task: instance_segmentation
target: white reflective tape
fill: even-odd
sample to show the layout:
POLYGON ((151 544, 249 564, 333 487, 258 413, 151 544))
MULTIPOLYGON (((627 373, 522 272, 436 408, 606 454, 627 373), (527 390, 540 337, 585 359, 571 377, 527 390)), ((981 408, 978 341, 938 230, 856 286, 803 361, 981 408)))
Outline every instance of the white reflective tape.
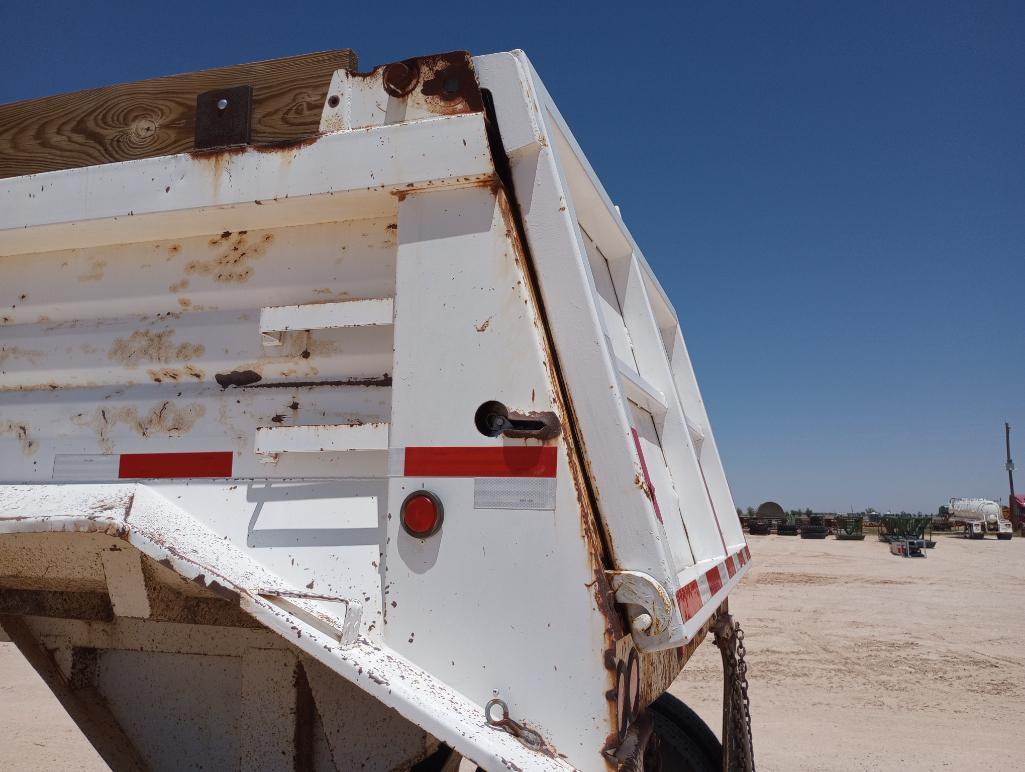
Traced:
POLYGON ((703 605, 711 599, 712 595, 704 572, 701 572, 697 578, 697 583, 701 596, 703 605))
POLYGON ((474 509, 555 510, 556 478, 474 478, 474 509))
POLYGON ((120 454, 56 454, 54 460, 52 479, 56 481, 103 481, 119 479, 120 454))
POLYGON ((388 449, 388 477, 400 477, 404 476, 405 466, 405 447, 395 448, 388 449))

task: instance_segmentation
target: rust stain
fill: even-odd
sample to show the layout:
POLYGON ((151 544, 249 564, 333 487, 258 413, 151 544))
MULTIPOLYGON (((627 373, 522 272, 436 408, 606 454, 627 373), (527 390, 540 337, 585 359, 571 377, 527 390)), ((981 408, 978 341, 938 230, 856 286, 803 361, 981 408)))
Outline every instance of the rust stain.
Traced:
POLYGON ((32 438, 26 425, 17 422, 9 421, 0 422, 0 435, 12 435, 17 439, 21 447, 23 454, 27 456, 33 456, 38 450, 38 443, 32 438))
MULTIPOLYGON (((554 410, 562 419, 562 437, 579 507, 581 532, 588 549, 594 577, 591 587, 596 608, 604 623, 604 647, 606 654, 606 692, 613 693, 616 687, 616 670, 607 668, 611 664, 607 653, 616 651, 616 642, 627 633, 627 626, 605 573, 606 567, 616 564, 612 546, 605 537, 600 521, 600 497, 591 475, 586 447, 576 429, 579 425, 570 392, 564 381, 553 335, 547 324, 538 279, 527 247, 514 190, 506 187, 503 178, 511 180, 504 151, 499 141, 492 149, 499 171, 499 181, 492 187, 506 226, 508 241, 515 261, 524 279, 524 285, 529 297, 528 304, 545 356, 544 361, 550 382, 554 410), (506 175, 501 172, 504 164, 506 175)), ((607 717, 610 729, 606 750, 611 750, 618 742, 616 704, 609 701, 607 717)))
POLYGON ((483 323, 479 325, 474 325, 477 332, 481 333, 485 332, 488 328, 491 322, 491 316, 483 322, 483 323))
POLYGON ((91 282, 103 280, 105 273, 105 268, 107 265, 107 260, 97 259, 92 261, 88 271, 78 277, 78 282, 91 282))
POLYGON ((438 115, 450 115, 484 111, 483 100, 469 53, 462 50, 413 58, 378 66, 371 71, 350 73, 350 78, 365 80, 371 89, 381 88, 381 101, 393 100, 416 106, 438 115))
POLYGON ((114 341, 108 354, 110 360, 131 368, 145 362, 169 363, 176 361, 188 361, 202 356, 205 350, 204 344, 182 343, 176 345, 173 341, 174 329, 156 332, 136 330, 127 338, 119 338, 114 341))
POLYGON ((0 346, 0 369, 10 360, 23 359, 27 360, 33 365, 37 365, 39 358, 44 357, 44 352, 35 350, 26 349, 16 346, 0 346))
MULTIPOLYGON (((277 388, 296 389, 305 387, 326 386, 349 386, 372 387, 391 387, 393 378, 387 373, 379 377, 357 378, 338 380, 304 381, 276 382, 253 384, 253 388, 277 388)), ((299 408, 296 402, 293 409, 299 408)))
POLYGON ((320 138, 320 134, 316 134, 296 139, 292 139, 275 142, 250 145, 247 150, 263 154, 271 154, 282 153, 282 154, 315 144, 320 138))
POLYGON ((181 437, 188 433, 205 414, 207 408, 201 403, 193 403, 181 406, 169 401, 163 401, 148 412, 140 413, 139 409, 133 406, 113 407, 104 406, 96 408, 91 414, 81 413, 71 418, 75 424, 84 428, 90 428, 97 432, 100 444, 105 452, 113 452, 113 442, 109 434, 119 425, 123 425, 143 437, 160 436, 181 437))
POLYGON ((431 111, 441 114, 454 114, 470 112, 482 112, 484 107, 481 93, 468 52, 452 52, 444 54, 422 57, 418 60, 424 75, 421 93, 425 98, 431 111))
POLYGON ((202 380, 204 377, 204 372, 190 364, 181 369, 168 368, 152 369, 148 369, 147 372, 152 381, 159 383, 167 381, 172 382, 189 379, 202 380))
POLYGON ((240 370, 227 373, 217 373, 214 377, 216 382, 224 389, 231 387, 242 387, 251 385, 256 383, 262 379, 261 375, 253 370, 240 370))
POLYGON ((211 278, 218 282, 227 283, 244 283, 251 277, 254 269, 250 262, 265 255, 267 246, 275 239, 272 233, 266 233, 258 239, 250 238, 248 231, 243 230, 236 233, 225 231, 220 236, 209 239, 208 244, 219 251, 214 258, 190 261, 185 268, 186 273, 211 278))
POLYGON ((168 291, 172 293, 178 293, 188 288, 190 283, 189 278, 184 278, 177 282, 173 283, 168 287, 168 291))

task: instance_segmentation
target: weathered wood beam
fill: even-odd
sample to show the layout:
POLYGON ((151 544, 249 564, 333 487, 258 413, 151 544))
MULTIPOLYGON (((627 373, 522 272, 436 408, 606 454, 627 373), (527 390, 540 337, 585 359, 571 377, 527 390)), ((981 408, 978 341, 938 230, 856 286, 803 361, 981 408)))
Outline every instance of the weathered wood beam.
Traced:
POLYGON ((336 69, 356 69, 356 57, 349 48, 189 73, 0 105, 0 178, 185 152, 194 148, 196 95, 215 89, 244 85, 252 86, 252 144, 295 141, 316 134, 331 77, 336 69))

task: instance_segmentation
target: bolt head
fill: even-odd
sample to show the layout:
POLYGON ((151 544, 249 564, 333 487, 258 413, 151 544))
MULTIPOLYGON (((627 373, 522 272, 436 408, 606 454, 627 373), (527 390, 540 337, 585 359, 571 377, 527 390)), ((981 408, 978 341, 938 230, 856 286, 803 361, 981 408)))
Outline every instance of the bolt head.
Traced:
POLYGON ((652 617, 647 612, 639 614, 631 620, 631 626, 634 631, 639 632, 644 632, 651 628, 653 621, 652 617))
POLYGON ((217 107, 220 112, 226 109, 228 105, 228 100, 225 98, 220 98, 217 103, 217 107))
POLYGON ((404 62, 397 62, 388 65, 384 70, 382 79, 385 91, 392 96, 402 97, 410 93, 417 81, 418 73, 413 67, 404 62))

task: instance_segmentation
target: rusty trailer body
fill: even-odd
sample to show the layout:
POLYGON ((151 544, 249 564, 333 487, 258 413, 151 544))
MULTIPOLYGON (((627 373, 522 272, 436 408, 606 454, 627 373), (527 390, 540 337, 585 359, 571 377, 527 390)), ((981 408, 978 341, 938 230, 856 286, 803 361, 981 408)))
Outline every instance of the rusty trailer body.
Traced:
POLYGON ((259 144, 261 87, 216 81, 195 103, 196 149, 171 155, 105 148, 94 165, 46 160, 46 171, 23 173, 31 152, 0 185, 0 626, 38 670, 109 764, 116 769, 395 769, 411 767, 447 747, 486 769, 626 769, 644 748, 645 708, 665 691, 719 615, 750 558, 674 310, 527 58, 514 52, 472 58, 460 53, 413 59, 361 74, 342 67, 325 78, 319 124, 309 136, 259 144))

